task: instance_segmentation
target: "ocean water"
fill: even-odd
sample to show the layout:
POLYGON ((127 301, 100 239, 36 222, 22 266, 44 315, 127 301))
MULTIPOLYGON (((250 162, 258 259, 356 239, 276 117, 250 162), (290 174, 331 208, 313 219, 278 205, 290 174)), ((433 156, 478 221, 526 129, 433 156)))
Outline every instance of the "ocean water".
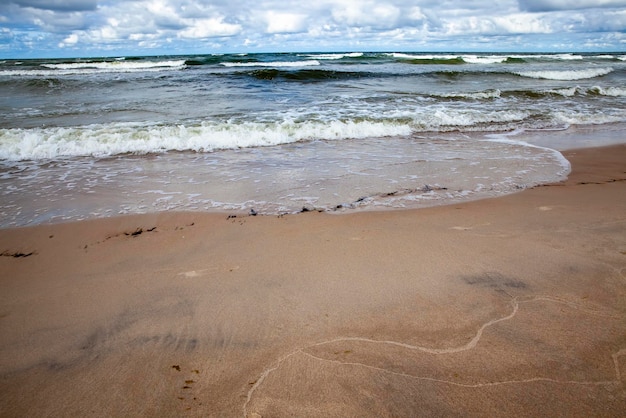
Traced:
POLYGON ((569 173, 569 164, 555 148, 566 149, 571 138, 593 143, 599 131, 622 139, 626 117, 626 54, 487 54, 359 53, 291 53, 0 61, 0 228, 132 213, 177 210, 248 212, 273 215, 314 209, 340 213, 361 210, 422 207, 501 195, 542 183, 562 180, 569 173))

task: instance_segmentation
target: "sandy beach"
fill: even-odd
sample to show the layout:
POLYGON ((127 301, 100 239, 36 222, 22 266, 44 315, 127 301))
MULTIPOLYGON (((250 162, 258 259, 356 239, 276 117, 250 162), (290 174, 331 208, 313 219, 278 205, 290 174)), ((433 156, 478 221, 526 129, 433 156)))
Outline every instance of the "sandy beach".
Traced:
POLYGON ((506 197, 425 209, 333 215, 313 212, 284 216, 229 216, 221 214, 165 213, 0 230, 0 417, 52 416, 386 417, 450 416, 623 416, 626 404, 626 145, 563 152, 574 168, 567 181, 526 190, 506 197))

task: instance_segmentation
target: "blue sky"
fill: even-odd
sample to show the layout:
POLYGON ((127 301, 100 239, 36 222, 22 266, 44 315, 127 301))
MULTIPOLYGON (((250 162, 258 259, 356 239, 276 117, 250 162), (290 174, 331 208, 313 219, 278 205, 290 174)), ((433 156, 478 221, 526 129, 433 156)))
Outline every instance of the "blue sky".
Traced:
POLYGON ((590 51, 626 51, 626 0, 314 0, 310 1, 274 0, 0 0, 0 58, 144 55, 237 52, 319 51, 590 51))

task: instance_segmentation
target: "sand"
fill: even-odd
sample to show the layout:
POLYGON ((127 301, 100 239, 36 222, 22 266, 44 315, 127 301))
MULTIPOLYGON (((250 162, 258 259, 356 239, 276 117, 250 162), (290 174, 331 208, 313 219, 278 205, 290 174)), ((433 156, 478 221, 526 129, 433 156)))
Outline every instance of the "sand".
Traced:
POLYGON ((574 169, 567 182, 530 189, 506 197, 419 210, 333 215, 312 212, 287 216, 240 216, 233 218, 220 214, 172 213, 123 217, 0 231, 0 416, 222 416, 226 417, 501 416, 624 416, 626 399, 626 145, 565 152, 574 169))

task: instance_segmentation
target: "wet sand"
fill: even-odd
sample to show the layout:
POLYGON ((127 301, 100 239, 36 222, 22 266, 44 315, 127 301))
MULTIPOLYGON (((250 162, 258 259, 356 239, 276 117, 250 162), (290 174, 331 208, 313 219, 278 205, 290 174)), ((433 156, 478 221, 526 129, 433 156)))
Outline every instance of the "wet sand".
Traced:
POLYGON ((567 182, 538 187, 505 197, 429 209, 336 215, 313 212, 287 216, 240 216, 232 218, 219 214, 175 213, 123 217, 0 231, 0 416, 248 416, 252 417, 449 416, 622 416, 626 408, 626 145, 564 152, 574 168, 567 182))

